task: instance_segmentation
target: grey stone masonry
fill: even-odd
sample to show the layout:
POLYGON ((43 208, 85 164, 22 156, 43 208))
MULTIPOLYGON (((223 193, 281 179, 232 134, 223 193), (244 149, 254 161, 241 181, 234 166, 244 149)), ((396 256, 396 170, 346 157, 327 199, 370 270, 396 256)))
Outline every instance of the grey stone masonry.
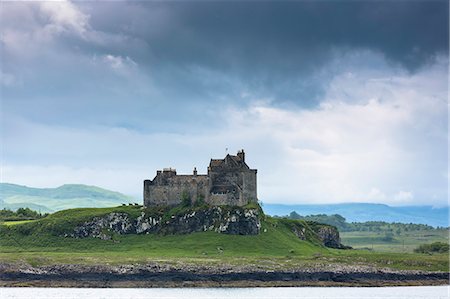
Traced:
POLYGON ((167 168, 158 170, 154 180, 144 180, 144 206, 148 207, 153 206, 170 206, 179 204, 184 200, 188 200, 194 203, 201 201, 214 206, 222 205, 243 206, 251 202, 257 202, 257 170, 249 168, 245 161, 245 155, 244 150, 240 150, 236 156, 227 154, 224 159, 211 159, 206 176, 197 174, 197 170, 195 167, 192 175, 178 175, 175 169, 167 168))

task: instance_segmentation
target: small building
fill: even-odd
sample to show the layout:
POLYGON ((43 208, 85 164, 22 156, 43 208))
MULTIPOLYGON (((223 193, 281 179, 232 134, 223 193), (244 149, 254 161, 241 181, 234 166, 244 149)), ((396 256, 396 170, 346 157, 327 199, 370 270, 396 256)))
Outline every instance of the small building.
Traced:
POLYGON ((148 207, 155 206, 169 206, 181 204, 183 198, 188 198, 193 203, 200 201, 204 202, 210 205, 220 205, 243 206, 251 202, 257 202, 257 181, 256 179, 257 169, 252 169, 246 164, 244 150, 240 150, 235 156, 227 154, 224 159, 211 159, 209 166, 207 170, 207 174, 198 174, 195 167, 192 175, 178 175, 175 169, 169 168, 158 170, 154 179, 144 181, 144 206, 148 207))

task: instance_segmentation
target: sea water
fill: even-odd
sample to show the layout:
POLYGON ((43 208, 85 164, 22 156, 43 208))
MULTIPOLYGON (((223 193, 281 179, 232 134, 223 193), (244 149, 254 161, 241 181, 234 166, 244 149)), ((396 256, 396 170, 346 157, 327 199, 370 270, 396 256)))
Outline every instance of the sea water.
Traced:
POLYGON ((0 288, 0 299, 10 298, 27 299, 41 298, 52 299, 69 299, 73 298, 80 299, 88 298, 103 299, 139 299, 156 298, 161 299, 178 298, 201 299, 233 299, 238 298, 253 299, 287 299, 291 298, 314 299, 392 299, 449 299, 450 286, 426 286, 424 287, 330 287, 325 288, 321 287, 304 287, 252 288, 152 288, 148 289, 142 288, 113 288, 109 289, 91 288, 0 288))

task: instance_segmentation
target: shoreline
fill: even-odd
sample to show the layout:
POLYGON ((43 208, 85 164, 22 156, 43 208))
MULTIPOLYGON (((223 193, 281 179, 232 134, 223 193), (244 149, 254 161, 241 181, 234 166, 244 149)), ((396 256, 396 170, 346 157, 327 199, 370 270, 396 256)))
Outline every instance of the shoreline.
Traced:
POLYGON ((122 288, 163 288, 186 287, 323 287, 375 287, 398 286, 432 286, 449 284, 449 272, 434 272, 403 270, 382 269, 359 267, 339 267, 335 269, 317 269, 267 270, 256 269, 252 271, 246 269, 215 266, 203 267, 185 267, 161 266, 153 264, 149 265, 93 266, 79 265, 58 265, 35 267, 28 265, 0 264, 0 287, 39 287, 122 288))

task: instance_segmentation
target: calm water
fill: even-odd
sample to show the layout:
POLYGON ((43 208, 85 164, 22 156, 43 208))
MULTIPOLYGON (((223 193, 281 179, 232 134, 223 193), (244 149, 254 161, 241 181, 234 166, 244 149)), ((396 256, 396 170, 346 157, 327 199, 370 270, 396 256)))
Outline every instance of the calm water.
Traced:
POLYGON ((0 288, 0 298, 4 299, 9 298, 27 298, 25 299, 44 298, 48 299, 57 298, 63 298, 68 299, 72 298, 81 299, 87 298, 104 299, 122 299, 131 298, 135 299, 154 298, 162 299, 175 298, 204 299, 202 298, 227 299, 241 298, 250 299, 254 298, 263 299, 269 298, 278 299, 296 298, 317 299, 323 298, 340 299, 348 298, 361 299, 383 299, 387 298, 406 299, 449 299, 449 286, 439 286, 437 287, 396 287, 374 288, 258 288, 206 288, 202 289, 196 288, 148 289, 117 289, 55 288, 0 288))

